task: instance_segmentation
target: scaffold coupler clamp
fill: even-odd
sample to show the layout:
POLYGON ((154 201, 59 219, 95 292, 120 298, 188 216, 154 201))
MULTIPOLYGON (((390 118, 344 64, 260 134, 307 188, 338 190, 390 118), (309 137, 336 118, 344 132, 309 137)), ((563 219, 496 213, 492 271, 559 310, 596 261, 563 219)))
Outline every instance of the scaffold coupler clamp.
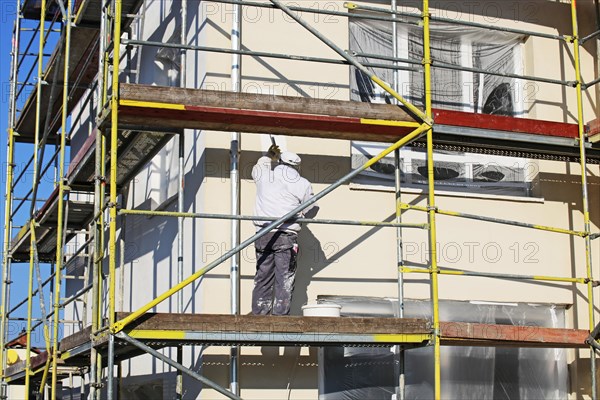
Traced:
POLYGON ((428 213, 429 211, 433 211, 433 212, 437 213, 439 210, 437 206, 429 206, 428 204, 427 209, 428 213))
POLYGON ((437 329, 432 329, 432 333, 431 338, 429 341, 429 345, 431 346, 435 344, 435 338, 437 337, 441 337, 441 333, 439 329, 439 328, 437 329))
POLYGON ((101 175, 97 175, 94 177, 97 182, 102 183, 106 183, 107 181, 107 180, 106 176, 101 175))
POLYGON ((600 333, 600 324, 597 324, 595 328, 591 331, 589 335, 586 339, 585 342, 592 347, 597 351, 600 351, 600 343, 599 345, 597 341, 600 333))
POLYGON ((600 286, 600 281, 596 280, 594 280, 591 278, 584 278, 583 281, 583 283, 587 284, 590 283, 592 284, 592 287, 596 287, 600 286))

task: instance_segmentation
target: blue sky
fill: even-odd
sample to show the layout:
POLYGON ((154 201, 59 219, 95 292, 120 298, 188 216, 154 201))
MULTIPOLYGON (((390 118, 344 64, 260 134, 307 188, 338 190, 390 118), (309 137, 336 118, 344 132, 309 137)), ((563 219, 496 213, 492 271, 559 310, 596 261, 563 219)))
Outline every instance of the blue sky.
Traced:
MULTIPOLYGON (((4 188, 5 177, 4 175, 6 159, 6 133, 8 117, 8 110, 10 62, 10 58, 12 35, 12 29, 16 12, 16 0, 0 0, 0 16, 1 20, 0 31, 0 60, 1 104, 0 120, 1 140, 2 149, 1 154, 3 176, 2 179, 3 183, 2 187, 4 188)), ((2 215, 4 215, 4 204, 2 201, 2 215)))
MULTIPOLYGON (((0 213, 2 220, 1 238, 4 239, 4 230, 5 206, 4 199, 6 186, 7 148, 7 134, 9 114, 8 110, 10 91, 10 72, 12 44, 12 34, 17 8, 17 0, 0 0, 0 163, 2 167, 0 171, 2 183, 2 198, 0 202, 0 213)), ((28 269, 26 264, 14 264, 12 270, 13 284, 11 290, 11 301, 13 305, 26 296, 27 291, 26 278, 28 269)), ((32 146, 20 144, 16 146, 16 157, 15 161, 18 165, 25 162, 31 155, 32 146)), ((13 339, 24 326, 24 322, 13 322, 9 327, 9 339, 13 339)), ((29 181, 25 180, 16 195, 24 195, 23 188, 31 187, 31 177, 29 181)), ((42 341, 40 335, 34 335, 33 345, 41 345, 42 341)), ((26 308, 22 306, 15 316, 22 317, 26 316, 26 308)), ((19 217, 14 223, 19 224, 25 223, 24 217, 19 217)), ((34 317, 40 315, 38 307, 34 307, 34 317)), ((35 41, 31 51, 37 51, 37 45, 35 41)), ((42 265, 42 273, 47 270, 47 266, 42 265)), ((40 193, 40 197, 44 197, 45 193, 40 193)), ((22 208, 28 210, 28 204, 22 208)), ((45 302, 48 303, 48 297, 45 302)))
POLYGON ((1 185, 3 195, 0 202, 0 213, 2 220, 1 236, 3 241, 4 235, 4 200, 6 180, 6 160, 8 117, 9 83, 11 53, 12 29, 16 13, 16 1, 12 0, 0 0, 0 89, 0 159, 2 168, 0 169, 2 185, 1 185))

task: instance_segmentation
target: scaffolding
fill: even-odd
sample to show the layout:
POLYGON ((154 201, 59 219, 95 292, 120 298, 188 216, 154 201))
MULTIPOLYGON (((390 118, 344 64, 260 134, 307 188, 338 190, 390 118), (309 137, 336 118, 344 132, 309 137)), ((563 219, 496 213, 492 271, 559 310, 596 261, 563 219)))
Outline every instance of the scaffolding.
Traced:
MULTIPOLYGON (((399 12, 395 0, 389 9, 344 2, 347 12, 288 6, 278 0, 262 3, 238 0, 213 0, 234 6, 231 49, 188 45, 185 39, 187 2, 182 0, 183 27, 180 45, 125 38, 123 34, 139 15, 142 0, 66 0, 16 1, 19 10, 14 27, 10 95, 1 321, 2 396, 6 397, 6 385, 24 383, 27 397, 36 392, 41 397, 49 386, 51 399, 59 396, 59 381, 74 374, 89 374, 91 398, 99 398, 104 378, 107 398, 117 398, 114 362, 147 352, 178 370, 177 391, 180 397, 184 373, 230 398, 239 399, 239 346, 251 344, 276 345, 290 343, 309 346, 340 345, 434 346, 434 397, 441 398, 441 346, 467 340, 476 345, 493 345, 503 341, 518 345, 587 348, 595 361, 595 325, 593 287, 598 285, 592 270, 592 241, 600 235, 591 231, 586 164, 600 161, 600 147, 588 139, 583 117, 583 92, 599 81, 582 82, 579 48, 600 32, 579 36, 576 0, 571 0, 572 32, 569 37, 436 17, 430 13, 428 0, 423 0, 421 13, 399 12), (392 227, 396 233, 399 300, 404 301, 404 274, 429 274, 431 289, 431 321, 405 318, 387 322, 376 318, 348 319, 348 325, 338 321, 338 330, 322 335, 321 320, 299 317, 284 321, 269 317, 240 315, 239 255, 242 250, 393 152, 395 156, 395 222, 320 219, 295 219, 304 223, 392 227), (432 61, 429 24, 442 22, 553 39, 573 46, 575 82, 512 74, 501 76, 573 87, 577 97, 577 125, 494 116, 483 119, 432 108, 432 68, 466 69, 460 66, 432 61), (540 154, 580 162, 584 230, 567 229, 438 209, 435 202, 434 147, 439 143, 540 154), (268 225, 247 239, 241 240, 239 222, 261 219, 240 213, 238 156, 241 148, 239 132, 272 133, 310 137, 391 142, 388 148, 284 216, 276 219, 263 218, 268 225), (439 316, 439 275, 455 275, 551 282, 567 282, 587 287, 589 330, 536 329, 537 336, 515 341, 510 328, 493 340, 460 329, 451 329, 439 316), (585 244, 586 276, 535 276, 442 269, 437 264, 436 216, 444 215, 581 237, 585 244), (133 214, 178 218, 178 284, 132 313, 117 311, 117 221, 133 214), (248 56, 347 65, 360 71, 394 99, 397 105, 371 104, 241 94, 241 57, 248 56), (231 215, 184 212, 183 130, 187 128, 230 131, 232 164, 230 175, 232 194, 231 215), (183 66, 189 51, 232 55, 232 93, 187 88, 183 67, 180 88, 150 87, 122 81, 122 60, 134 46, 170 47, 179 51, 183 66), (405 23, 423 27, 423 60, 399 59, 395 44, 393 57, 346 52, 299 16, 297 11, 392 22, 396 38, 396 25, 405 23), (241 46, 241 7, 265 7, 283 12, 340 56, 336 59, 248 51, 241 46), (177 212, 128 209, 119 203, 119 192, 167 142, 179 135, 177 212), (151 314, 153 307, 177 295, 178 312, 183 312, 183 289, 228 260, 231 264, 231 316, 188 315, 182 321, 169 314, 151 314), (190 276, 183 277, 183 219, 231 219, 231 249, 190 276), (182 346, 193 343, 225 343, 232 346, 229 391, 182 364, 182 346), (428 192, 426 208, 404 203, 400 195, 400 147, 418 142, 426 148, 428 192), (397 72, 391 86, 372 73, 372 67, 423 72, 425 100, 423 110, 400 96, 397 72), (97 126, 67 169, 64 161, 72 130, 96 90, 101 94, 97 126), (402 229, 425 229, 429 235, 428 268, 405 267, 402 250, 402 229), (25 305, 27 309, 25 338, 26 362, 8 367, 8 324, 12 314, 25 305), (71 321, 61 320, 61 308, 74 301, 83 301, 91 293, 92 324, 62 338, 59 330, 71 321), (14 305, 10 305, 13 263, 28 263, 27 298, 14 305), (85 286, 72 297, 60 298, 68 268, 84 259, 85 286), (33 153, 20 173, 15 170, 15 147, 21 143, 33 144, 33 153), (32 357, 32 332, 41 326, 47 351, 32 357), (410 209, 427 214, 427 224, 402 223, 402 215, 410 209), (47 200, 37 197, 44 189, 41 178, 54 168, 54 188, 47 200), (33 167, 33 183, 24 198, 15 197, 16 187, 23 188, 28 167, 33 167), (156 343, 178 349, 177 362, 156 351, 156 343), (25 215, 21 208, 28 205, 27 222, 15 233, 14 221, 25 215), (38 298, 41 318, 34 318, 34 297, 38 298), (66 244, 75 241, 78 248, 66 255, 66 244), (29 53, 36 37, 39 43, 38 53, 29 53), (45 160, 45 150, 54 146, 50 160, 45 160), (42 264, 49 266, 50 272, 43 280, 42 264), (144 157, 135 159, 133 149, 142 150, 144 157), (31 32, 28 44, 22 43, 24 32, 31 32), (103 262, 108 261, 108 276, 103 274, 103 262), (239 336, 240 332, 253 332, 252 338, 239 336), (26 99, 25 87, 35 88, 26 99), (374 61, 361 64, 359 57, 374 61), (79 102, 79 114, 71 115, 79 102), (269 333, 264 326, 276 327, 269 333)), ((596 362, 590 362, 592 399, 596 399, 596 362)))

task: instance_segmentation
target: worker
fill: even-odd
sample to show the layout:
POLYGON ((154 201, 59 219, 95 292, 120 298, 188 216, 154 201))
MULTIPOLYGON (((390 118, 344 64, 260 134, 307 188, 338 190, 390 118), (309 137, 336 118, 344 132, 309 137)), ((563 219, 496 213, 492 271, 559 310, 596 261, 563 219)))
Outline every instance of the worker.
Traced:
MULTIPOLYGON (((289 315, 295 281, 298 251, 298 234, 301 225, 294 221, 287 221, 255 241, 256 255, 257 259, 252 298, 252 313, 256 315, 289 315)), ((257 189, 255 216, 277 218, 285 215, 314 196, 310 181, 300 176, 299 170, 301 159, 297 154, 290 152, 281 152, 277 145, 273 144, 268 150, 267 155, 260 158, 251 173, 257 189)), ((314 203, 297 216, 312 218, 319 209, 314 203)), ((271 222, 254 221, 257 231, 261 230, 271 222)))

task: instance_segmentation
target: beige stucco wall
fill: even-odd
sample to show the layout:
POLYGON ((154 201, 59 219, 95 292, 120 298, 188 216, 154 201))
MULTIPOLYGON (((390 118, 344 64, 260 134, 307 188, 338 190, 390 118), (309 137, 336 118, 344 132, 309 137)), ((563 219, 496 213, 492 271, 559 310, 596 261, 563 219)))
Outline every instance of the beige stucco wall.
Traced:
MULTIPOLYGON (((324 294, 397 297, 395 237, 394 230, 354 227, 311 225, 304 227, 300 235, 301 254, 292 313, 299 314, 302 305, 324 294)), ((585 276, 584 240, 565 235, 438 216, 439 263, 441 267, 531 275, 566 276, 585 276)), ((436 200, 439 208, 570 229, 583 229, 578 165, 559 162, 539 161, 531 164, 540 171, 539 197, 533 200, 442 195, 436 200)), ((532 284, 527 282, 441 276, 440 281, 440 299, 575 304, 569 313, 568 325, 586 329, 588 324, 584 285, 575 288, 570 284, 532 284)), ((335 86, 335 98, 347 100, 349 79, 347 67, 244 57, 242 88, 248 91, 317 97, 306 88, 335 86)), ((250 50, 332 57, 332 52, 308 34, 276 13, 263 10, 261 21, 243 21, 243 43, 250 50)), ((317 193, 350 171, 350 144, 345 141, 290 138, 276 138, 283 147, 299 153, 303 159, 302 175, 311 180, 317 193)), ((375 220, 390 219, 394 211, 394 196, 392 192, 361 190, 345 185, 320 201, 320 218, 375 220)), ((460 12, 460 18, 552 33, 570 34, 569 4, 545 2, 534 15, 531 8, 510 9, 515 4, 493 2, 500 8, 502 16, 518 14, 522 19, 492 19, 460 12)), ((525 74, 573 81, 572 46, 548 39, 529 38, 525 44, 525 74)), ((547 84, 521 82, 526 95, 528 117, 565 122, 575 122, 576 109, 576 90, 547 84)), ((220 172, 204 179, 205 194, 203 207, 206 212, 229 213, 228 151, 230 134, 206 133, 207 159, 220 172)), ((255 189, 249 175, 252 165, 269 144, 268 138, 244 133, 242 137, 242 214, 253 213, 255 189)), ((204 280, 203 309, 209 312, 229 312, 227 265, 222 265, 204 280)), ((404 248, 408 264, 427 265, 427 239, 426 232, 404 229, 404 248)), ((317 21, 307 19, 344 49, 348 47, 348 29, 345 19, 333 17, 326 24, 321 15, 317 21)), ((212 250, 219 248, 218 256, 230 248, 228 222, 206 221, 204 228, 212 250)), ((249 313, 254 267, 254 252, 249 248, 242 257, 242 313, 249 313)), ((218 81, 221 88, 229 88, 227 73, 230 61, 228 57, 212 57, 207 62, 207 82, 218 81), (217 70, 225 74, 219 81, 217 70)), ((599 167, 589 166, 592 228, 598 230, 600 215, 599 167)), ((404 294, 410 298, 429 298, 430 288, 426 276, 408 275, 404 294)), ((595 79, 595 46, 586 46, 582 51, 582 66, 584 81, 595 79)), ((247 389, 242 392, 248 398, 279 397, 288 395, 284 389, 266 391, 247 389)), ((271 375, 251 368, 242 368, 242 381, 249 373, 253 382, 272 382, 271 375)), ((595 116, 596 98, 594 90, 584 97, 584 111, 588 120, 595 116)), ((222 31, 211 27, 208 41, 216 46, 228 47, 228 42, 222 31)), ((426 205, 423 194, 405 193, 403 199, 411 204, 426 205)), ((579 24, 584 33, 594 29, 588 8, 579 24)), ((426 222, 426 215, 408 211, 403 219, 407 222, 426 222)), ((225 32, 229 31, 230 18, 220 15, 214 21, 225 32)), ((291 390, 292 398, 315 397, 316 391, 291 390)), ((242 223, 242 238, 248 237, 255 231, 250 223, 242 223)), ((451 16, 452 9, 432 11, 434 15, 451 16)), ((594 245, 592 257, 598 263, 600 250, 594 245)), ((314 2, 320 4, 333 4, 341 11, 343 2, 314 2)), ((316 374, 303 377, 316 384, 316 374)), ((226 384, 224 375, 215 374, 226 384)), ((574 384, 572 390, 586 386, 574 384)), ((256 354, 251 348, 243 353, 256 354)))

